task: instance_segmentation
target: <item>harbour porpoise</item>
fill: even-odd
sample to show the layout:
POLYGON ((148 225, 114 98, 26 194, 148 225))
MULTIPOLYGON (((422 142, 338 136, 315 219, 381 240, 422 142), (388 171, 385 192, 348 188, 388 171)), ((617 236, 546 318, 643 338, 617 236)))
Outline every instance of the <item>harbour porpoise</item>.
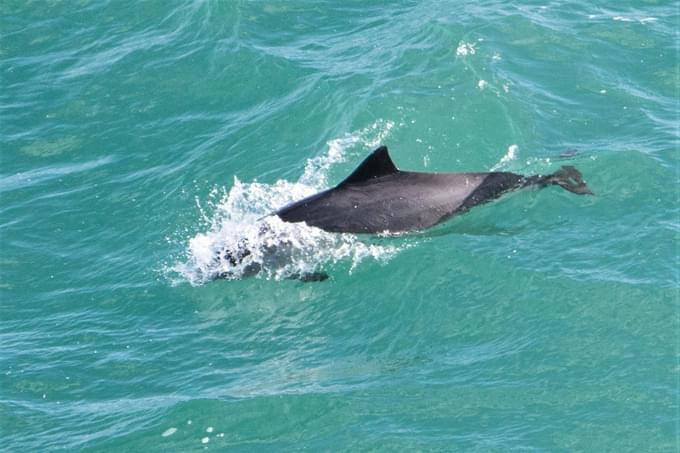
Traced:
MULTIPOLYGON (((585 183, 580 172, 572 166, 563 166, 553 174, 525 176, 509 172, 431 173, 404 171, 398 169, 390 158, 387 146, 381 146, 374 151, 344 180, 336 186, 288 205, 270 214, 277 216, 284 222, 302 222, 329 232, 362 234, 399 233, 426 229, 479 205, 496 199, 508 192, 527 187, 541 188, 552 185, 557 185, 573 193, 580 195, 593 194, 585 183)), ((246 265, 240 276, 253 275, 261 271, 261 263, 252 262, 251 247, 244 238, 235 249, 221 250, 215 260, 229 268, 246 265)), ((323 272, 294 274, 291 278, 307 281, 322 281, 329 277, 323 272)), ((228 270, 217 274, 217 278, 231 278, 236 275, 228 270)), ((269 253, 275 253, 278 247, 270 247, 269 253)), ((266 225, 261 232, 266 233, 266 225)), ((284 247, 291 244, 279 244, 284 247)))
POLYGON ((545 187, 551 185, 558 185, 571 192, 580 195, 592 193, 583 180, 581 173, 572 166, 563 166, 557 171, 549 175, 525 176, 509 172, 445 173, 431 173, 404 171, 398 169, 390 158, 387 146, 381 146, 370 154, 348 177, 335 187, 283 207, 274 213, 285 222, 301 222, 331 232, 360 233, 398 233, 426 229, 479 205, 495 199, 508 192, 526 187, 545 187))

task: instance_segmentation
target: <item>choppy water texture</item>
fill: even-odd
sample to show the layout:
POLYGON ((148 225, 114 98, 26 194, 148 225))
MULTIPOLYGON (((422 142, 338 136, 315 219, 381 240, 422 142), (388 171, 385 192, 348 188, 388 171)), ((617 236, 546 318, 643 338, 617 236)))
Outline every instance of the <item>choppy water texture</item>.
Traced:
POLYGON ((0 448, 9 451, 337 450, 342 451, 669 451, 678 450, 678 244, 680 224, 678 197, 678 3, 660 0, 511 2, 383 1, 4 1, 0 2, 0 448), (484 171, 496 169, 532 174, 549 172, 566 163, 580 168, 597 197, 577 197, 558 188, 520 193, 474 210, 429 232, 395 237, 332 235, 299 225, 274 224, 267 239, 294 245, 286 262, 269 265, 255 278, 207 282, 218 270, 210 258, 213 251, 256 232, 257 219, 279 205, 338 183, 377 144, 387 144, 400 168, 427 171, 484 171), (330 273, 328 282, 306 284, 285 278, 308 268, 330 273))

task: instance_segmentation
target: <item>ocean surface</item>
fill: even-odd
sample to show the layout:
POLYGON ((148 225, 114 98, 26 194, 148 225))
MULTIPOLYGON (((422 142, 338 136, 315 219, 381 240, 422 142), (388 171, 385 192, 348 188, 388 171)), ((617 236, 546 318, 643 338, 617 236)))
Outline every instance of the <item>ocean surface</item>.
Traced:
POLYGON ((0 3, 0 450, 11 452, 82 451, 520 451, 679 452, 680 253, 679 4, 671 0, 603 1, 247 1, 5 0, 0 3), (380 144, 386 144, 399 168, 420 171, 506 171, 544 175, 571 164, 581 171, 596 196, 576 196, 557 187, 519 192, 475 209, 431 230, 398 236, 334 234, 264 216, 287 203, 337 184, 380 144), (237 265, 227 270, 229 279, 211 280, 229 266, 214 260, 215 253, 246 238, 262 271, 254 277, 237 265), (329 273, 327 282, 304 283, 291 277, 307 271, 329 273), (278 243, 286 251, 274 259, 263 256, 278 243))

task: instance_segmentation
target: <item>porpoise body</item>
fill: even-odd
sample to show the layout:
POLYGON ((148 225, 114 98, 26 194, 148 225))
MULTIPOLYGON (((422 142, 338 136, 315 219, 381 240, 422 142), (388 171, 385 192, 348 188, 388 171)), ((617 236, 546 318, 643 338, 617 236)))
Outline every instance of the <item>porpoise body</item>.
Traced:
POLYGON ((575 194, 592 194, 583 180, 580 172, 571 166, 562 166, 555 174, 526 176, 508 172, 432 173, 401 171, 394 165, 386 146, 381 146, 370 154, 351 175, 335 187, 283 207, 274 213, 285 222, 301 222, 330 232, 375 234, 380 233, 398 233, 426 229, 481 204, 491 201, 510 191, 526 187, 543 187, 556 184, 575 194))

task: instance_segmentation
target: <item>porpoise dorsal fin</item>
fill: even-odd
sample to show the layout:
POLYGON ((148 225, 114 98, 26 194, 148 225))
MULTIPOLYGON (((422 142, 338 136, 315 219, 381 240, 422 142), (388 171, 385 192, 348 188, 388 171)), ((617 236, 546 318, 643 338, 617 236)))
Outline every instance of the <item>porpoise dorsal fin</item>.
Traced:
POLYGON ((399 171, 389 156, 389 152, 387 147, 383 145, 372 152, 340 185, 365 182, 372 179, 397 173, 399 171))

